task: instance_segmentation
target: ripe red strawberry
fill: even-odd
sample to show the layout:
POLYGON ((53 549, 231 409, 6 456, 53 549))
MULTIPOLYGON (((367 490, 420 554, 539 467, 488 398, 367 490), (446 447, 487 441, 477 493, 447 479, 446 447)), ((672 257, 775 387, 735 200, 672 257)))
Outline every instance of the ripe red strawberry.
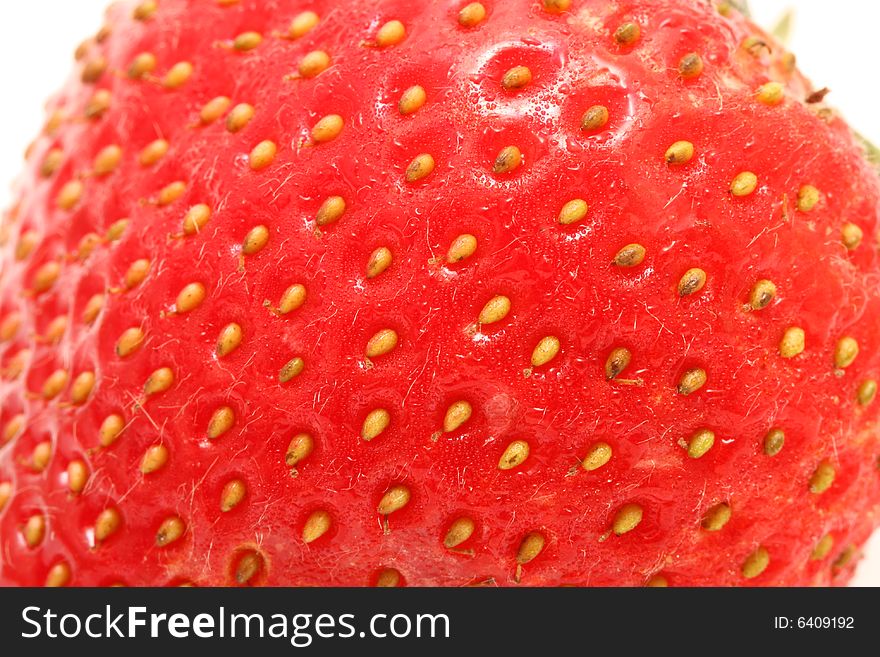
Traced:
POLYGON ((793 58, 734 9, 704 1, 484 0, 480 3, 349 0, 147 0, 114 4, 101 31, 78 50, 76 77, 51 103, 47 128, 30 149, 17 205, 5 216, 0 307, 2 424, 0 462, 0 583, 47 584, 546 585, 796 585, 844 583, 877 520, 880 500, 876 389, 880 374, 878 180, 848 128, 795 68, 793 58))

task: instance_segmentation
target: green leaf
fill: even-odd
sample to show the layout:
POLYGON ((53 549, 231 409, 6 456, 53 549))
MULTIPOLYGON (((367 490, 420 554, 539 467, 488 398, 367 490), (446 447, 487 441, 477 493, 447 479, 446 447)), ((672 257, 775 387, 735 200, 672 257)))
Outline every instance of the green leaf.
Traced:
POLYGON ((880 149, 869 140, 857 132, 855 134, 858 141, 861 143, 865 150, 866 154, 866 158, 880 173, 880 149))
POLYGON ((771 32, 780 42, 786 45, 788 44, 792 35, 795 15, 795 8, 788 8, 778 20, 772 29, 771 32))

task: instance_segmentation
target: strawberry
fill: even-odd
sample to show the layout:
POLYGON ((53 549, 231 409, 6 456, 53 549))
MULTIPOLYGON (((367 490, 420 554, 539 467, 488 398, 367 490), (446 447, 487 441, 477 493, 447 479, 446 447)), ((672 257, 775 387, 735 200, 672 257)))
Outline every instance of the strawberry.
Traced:
POLYGON ((146 0, 113 4, 101 32, 78 48, 75 78, 49 103, 49 120, 29 151, 16 202, 4 218, 1 297, 0 579, 4 584, 141 585, 792 585, 845 583, 879 517, 877 381, 880 376, 878 179, 849 128, 794 66, 794 58, 728 3, 697 1, 495 0, 413 3, 402 0, 146 0))

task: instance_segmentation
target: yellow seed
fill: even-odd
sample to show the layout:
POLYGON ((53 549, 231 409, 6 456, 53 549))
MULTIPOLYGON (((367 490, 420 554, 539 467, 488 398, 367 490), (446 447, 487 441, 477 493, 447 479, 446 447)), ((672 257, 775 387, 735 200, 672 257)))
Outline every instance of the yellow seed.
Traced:
POLYGON ((12 496, 12 486, 11 482, 5 481, 0 483, 0 512, 2 512, 9 500, 12 496))
POLYGON ((47 342, 51 344, 55 344, 61 340, 65 333, 67 328, 68 320, 66 316, 60 315, 53 320, 48 326, 44 337, 47 342))
POLYGON ((111 507, 102 511, 98 516, 95 523, 94 530, 95 539, 99 542, 104 541, 118 531, 121 525, 122 519, 121 515, 117 509, 111 507))
POLYGON ((63 210, 68 211, 72 210, 79 202, 82 196, 84 190, 84 186, 82 182, 78 180, 72 180, 65 184, 61 189, 56 199, 57 206, 63 210))
POLYGON ((310 543, 316 540, 325 534, 330 529, 332 522, 330 514, 327 511, 319 510, 312 513, 308 518, 303 528, 302 534, 302 538, 305 543, 310 543))
POLYGON ((273 142, 269 140, 264 140, 254 147, 249 156, 249 165, 252 170, 257 171, 264 169, 272 164, 277 154, 277 145, 273 142))
POLYGON ((244 482, 238 479, 232 479, 224 487, 221 493, 220 505, 221 511, 225 513, 230 511, 240 504, 246 495, 246 486, 244 482))
POLYGON ((568 10, 571 4, 571 0, 542 0, 543 9, 548 13, 562 13, 568 10))
POLYGON ((6 369, 2 373, 3 377, 9 380, 13 380, 20 376, 31 355, 30 350, 23 349, 10 359, 6 369))
POLYGON ((805 333, 803 329, 799 327, 789 327, 785 332, 779 344, 779 352, 781 357, 788 359, 793 358, 802 353, 805 348, 805 333))
POLYGON ((483 21, 486 17, 487 12, 483 4, 479 2, 472 2, 461 9, 458 15, 458 21, 461 26, 468 28, 474 27, 483 21))
POLYGON ((821 560, 826 558, 830 553, 834 545, 834 538, 832 534, 825 534, 816 544, 811 554, 811 560, 821 560))
POLYGON ((82 237, 77 248, 77 258, 84 261, 88 258, 101 243, 102 241, 101 237, 95 233, 88 233, 82 237))
POLYGON ((586 217, 588 210, 588 204, 582 199, 577 198, 567 202, 562 208, 558 216, 558 222, 563 225, 569 225, 581 221, 586 217))
POLYGON ((556 336, 546 336, 540 340, 533 350, 531 358, 531 362, 534 367, 539 367, 548 363, 557 356, 561 348, 560 341, 556 336))
POLYGON ((304 360, 300 357, 295 357, 286 363, 281 369, 279 373, 279 383, 286 383, 300 375, 304 369, 305 365, 304 360))
POLYGON ((770 560, 770 556, 767 550, 763 547, 759 547, 745 559, 742 565, 741 571, 744 578, 748 579, 752 579, 762 574, 769 564, 770 560))
POLYGON ((289 38, 296 39, 300 38, 316 27, 320 20, 318 15, 313 11, 303 11, 293 18, 288 31, 289 38))
POLYGON ((329 54, 321 50, 315 50, 306 54, 300 62, 298 68, 299 75, 303 78, 314 78, 328 68, 331 64, 331 59, 329 54))
POLYGON ((753 172, 745 171, 738 174, 733 180, 730 187, 730 193, 735 196, 740 197, 748 196, 754 192, 757 187, 758 180, 756 175, 753 172))
POLYGON ((202 124, 207 125, 217 121, 229 108, 231 104, 231 99, 225 96, 218 96, 207 102, 202 108, 200 112, 200 120, 202 124))
POLYGON ((269 239, 269 231, 267 227, 263 225, 258 225, 251 229, 245 237, 242 243, 242 253, 245 255, 254 255, 263 249, 266 245, 269 239))
POLYGON ((426 101, 426 91, 421 85, 415 85, 405 90, 398 103, 399 112, 403 115, 408 115, 413 113, 422 107, 426 101))
POLYGON ((399 587, 401 580, 401 575, 398 570, 391 568, 385 568, 379 574, 375 586, 382 588, 390 588, 399 587))
POLYGON ((145 475, 152 473, 161 469, 166 465, 169 458, 169 451, 166 446, 159 444, 150 447, 146 450, 141 460, 140 469, 141 473, 145 475))
POLYGON ((798 192, 797 207, 800 212, 809 212, 816 206, 820 199, 820 193, 818 189, 811 185, 803 185, 798 192))
POLYGON ((11 313, 7 316, 4 319, 0 325, 0 340, 4 341, 8 341, 16 335, 21 325, 21 314, 17 313, 11 313))
POLYGON ((493 172, 496 174, 504 174, 514 172, 522 163, 522 154, 519 148, 515 146, 506 146, 498 154, 493 165, 493 172))
POLYGON ((157 204, 160 206, 170 205, 180 198, 186 191, 186 183, 182 181, 175 181, 164 187, 159 193, 157 197, 157 204))
POLYGON ((233 48, 238 51, 245 52, 255 49, 262 43, 262 35, 256 32, 251 31, 238 34, 233 41, 233 48))
POLYGON ((534 530, 525 535, 521 542, 517 552, 516 561, 518 565, 524 565, 535 559, 541 552, 545 546, 546 540, 543 534, 534 530))
POLYGON ((365 419, 362 426, 361 435, 362 439, 366 441, 370 441, 377 437, 386 430, 390 423, 391 419, 390 413, 386 409, 379 408, 370 412, 365 419))
POLYGON ((819 463, 811 477, 809 483, 809 489, 811 493, 818 494, 823 493, 829 489, 834 481, 836 474, 834 467, 826 458, 819 463))
POLYGON ((107 61, 101 56, 99 56, 94 59, 87 61, 84 66, 81 75, 82 82, 88 84, 96 83, 103 75, 107 68, 107 61))
POLYGON ((392 329, 385 328, 379 331, 371 337, 366 346, 365 353, 367 358, 375 358, 379 356, 384 355, 390 352, 397 346, 398 340, 398 334, 392 329))
POLYGON ((169 149, 169 145, 167 141, 163 139, 157 139, 145 147, 139 154, 139 161, 140 165, 146 167, 154 165, 166 155, 169 149))
POLYGON ((610 460, 613 454, 612 447, 606 442, 599 441, 592 444, 581 463, 582 468, 587 471, 594 471, 606 465, 610 460))
POLYGON ((75 405, 81 405, 85 403, 92 392, 96 379, 94 372, 86 371, 81 373, 75 378, 71 387, 71 394, 70 392, 71 402, 75 405))
POLYGON ((685 395, 689 395, 703 387, 707 380, 707 374, 705 370, 700 368, 695 368, 687 371, 680 378, 677 388, 679 394, 685 395))
POLYGON ((174 382, 174 375, 172 370, 167 367, 163 367, 156 370, 149 376, 144 385, 144 395, 149 396, 161 393, 169 389, 174 382))
POLYGON ((643 261, 646 255, 646 248, 640 244, 634 243, 625 246, 618 251, 614 258, 613 264, 619 267, 632 267, 640 265, 643 261))
POLYGON ((629 503, 623 506, 617 511, 612 524, 612 531, 619 536, 629 532, 636 528, 642 520, 643 514, 643 509, 639 504, 629 503))
POLYGON ((296 283, 288 287, 282 295, 277 310, 279 314, 287 314, 296 310, 304 304, 307 295, 307 291, 304 285, 296 283))
POLYGON ((695 459, 703 457, 714 445, 715 435, 713 431, 706 429, 702 429, 697 432, 687 441, 686 445, 688 456, 695 459))
POLYGON ((783 430, 779 428, 772 428, 766 435, 764 439, 763 452, 768 456, 776 456, 783 448, 785 440, 785 435, 783 430))
POLYGON ((131 264, 125 275, 124 282, 126 288, 131 289, 143 282, 150 270, 150 261, 146 259, 140 259, 131 264))
POLYGON ((391 20, 382 25, 378 31, 376 37, 376 45, 381 48, 396 45, 402 42, 407 34, 404 25, 398 20, 391 20))
POLYGON ((485 304, 479 315, 478 320, 480 324, 491 324, 502 320, 507 316, 511 308, 511 302, 509 298, 503 295, 496 295, 485 304))
POLYGON ((533 78, 531 70, 525 66, 517 66, 506 71, 501 80, 502 87, 507 90, 520 89, 530 84, 533 78))
POLYGON ((701 525, 704 530, 712 532, 719 531, 727 524, 731 517, 731 509, 728 503, 720 503, 707 510, 702 519, 701 525))
POLYGON ((156 534, 155 542, 158 547, 164 547, 173 543, 180 539, 185 532, 186 528, 185 524, 182 519, 176 516, 170 516, 162 522, 156 534))
POLYGON ((49 400, 57 397, 66 386, 68 381, 68 374, 66 370, 62 369, 58 369, 48 376, 43 385, 42 390, 42 395, 45 399, 49 400))
POLYGON ((71 578, 71 570, 69 565, 65 562, 59 562, 52 566, 47 574, 44 586, 48 588, 57 588, 66 586, 69 582, 71 578))
POLYGON ((668 148, 665 154, 665 160, 668 164, 673 165, 685 164, 693 158, 694 154, 694 144, 688 141, 677 141, 668 148))
POLYGON ((128 226, 129 220, 124 218, 114 222, 108 229, 106 236, 106 240, 109 242, 113 242, 117 241, 121 238, 128 226))
POLYGON ((93 165, 93 171, 95 175, 100 176, 110 175, 118 166, 122 157, 122 149, 116 144, 107 146, 100 151, 95 158, 93 165))
POLYGON ((300 433, 293 437, 288 446, 285 456, 285 462, 288 467, 294 467, 308 457, 312 452, 314 448, 314 440, 311 435, 304 433, 300 433))
POLYGON ((168 89, 177 89, 188 81, 193 72, 193 67, 191 63, 183 61, 175 64, 167 73, 163 80, 163 85, 168 89))
POLYGON ((234 322, 226 325, 221 331, 216 344, 216 353, 219 359, 228 355, 237 349, 241 343, 243 335, 241 326, 234 322))
POLYGON ((237 133, 246 127, 253 117, 255 113, 255 108, 251 105, 246 103, 242 103, 237 105, 231 110, 226 119, 226 128, 229 133, 237 133))
POLYGON ((859 352, 859 344, 854 338, 847 336, 840 339, 837 344, 835 350, 834 360, 836 368, 845 368, 849 366, 853 363, 859 352))
POLYGON ((209 439, 213 440, 218 438, 230 430, 235 422, 235 414, 232 408, 228 406, 222 406, 215 410, 210 419, 207 427, 206 434, 209 439))
POLYGON ((847 221, 841 228, 841 237, 843 245, 849 250, 855 250, 861 244, 863 237, 863 232, 861 228, 855 224, 847 221))
POLYGON ((37 444, 31 454, 31 466, 34 471, 41 472, 48 466, 52 456, 52 447, 50 441, 44 441, 37 444))
POLYGON ((653 576, 646 582, 645 587, 652 587, 665 588, 669 586, 667 578, 663 576, 658 574, 653 576))
POLYGON ((778 82, 772 81, 762 85, 758 90, 756 96, 758 101, 766 105, 771 106, 779 105, 784 100, 784 86, 778 82))
POLYGON ((144 337, 144 333, 142 329, 138 327, 132 327, 123 332, 116 344, 115 350, 118 357, 124 358, 134 353, 139 350, 143 343, 144 337))
POLYGON ((617 43, 623 46, 628 46, 634 44, 640 37, 641 33, 639 23, 628 22, 620 25, 614 32, 614 38, 617 43))
POLYGON ((156 57, 151 53, 147 52, 143 52, 134 57, 128 69, 127 74, 130 79, 142 79, 154 71, 157 65, 156 57))
POLYGON ((380 247, 373 251, 369 259, 366 269, 366 277, 370 279, 374 278, 384 272, 392 264, 392 252, 386 247, 380 247))
POLYGON ((444 432, 449 433, 456 430, 471 418, 473 409, 470 403, 460 399, 449 406, 444 416, 443 427, 444 432))
POLYGON ((41 165, 40 170, 41 175, 48 178, 54 174, 60 167, 64 159, 64 154, 62 150, 58 148, 54 148, 46 155, 41 165))
POLYGON ((176 299, 175 308, 176 312, 181 314, 189 312, 199 307, 203 301, 206 295, 206 288, 202 283, 194 282, 187 285, 181 290, 176 299))
POLYGON ((411 496, 409 488, 403 485, 398 484, 390 487, 380 500, 376 511, 381 515, 389 515, 403 508, 409 503, 411 496))
POLYGON ((452 263, 459 262, 468 258, 476 251, 477 245, 477 241, 476 237, 470 234, 461 234, 453 241, 447 253, 447 262, 452 263))
POLYGON ((6 444, 16 437, 21 431, 25 423, 25 414, 17 414, 8 421, 4 427, 2 436, 2 440, 0 440, 0 445, 6 444))
POLYGON ((38 546, 43 540, 45 535, 46 521, 45 517, 41 514, 36 514, 29 517, 22 531, 28 547, 32 549, 38 546))
POLYGON ((878 385, 876 381, 872 379, 869 379, 862 382, 859 387, 857 393, 857 400, 860 405, 865 406, 871 404, 877 395, 878 385))
POLYGON ((146 21, 153 17, 158 9, 158 5, 157 0, 144 0, 134 8, 132 15, 134 19, 140 21, 146 21))
POLYGON ((471 537, 475 529, 475 523, 471 518, 464 516, 456 519, 450 526, 444 538, 444 546, 449 549, 456 548, 471 537))
POLYGON ((606 106, 598 105, 589 107, 582 116, 580 124, 581 130, 590 132, 598 130, 606 126, 610 118, 609 110, 606 106))
POLYGON ((40 240, 40 235, 35 231, 26 231, 21 235, 18 243, 16 246, 15 256, 16 260, 21 261, 25 260, 33 252, 40 240))
POLYGON ((424 178, 430 174, 435 169, 435 162, 433 158, 430 154, 420 154, 414 158, 407 168, 405 176, 407 182, 415 182, 424 178))
POLYGON ((122 416, 115 414, 111 414, 105 418, 99 430, 99 442, 102 447, 106 448, 112 445, 118 438, 125 426, 125 422, 122 416))
POLYGON ((84 461, 77 459, 72 461, 68 464, 67 473, 68 487, 71 492, 76 495, 80 494, 84 490, 89 478, 89 471, 87 466, 84 461))
POLYGON ((84 116, 88 119, 96 120, 102 117, 104 113, 108 111, 112 102, 112 95, 109 90, 102 89, 95 92, 84 108, 84 116))
POLYGON ((316 215, 316 225, 323 226, 336 222, 344 213, 346 209, 346 201, 340 196, 330 196, 323 202, 316 215))
POLYGON ((323 117, 315 124, 311 131, 312 140, 317 143, 329 142, 339 136, 343 128, 344 124, 342 117, 337 114, 331 114, 323 117))
POLYGON ((853 559, 858 553, 858 549, 855 545, 851 544, 846 547, 832 563, 832 567, 835 571, 844 568, 851 563, 853 559))
POLYGON ((56 283, 61 271, 61 265, 55 261, 44 264, 34 275, 33 287, 35 292, 40 293, 46 292, 56 283))
POLYGON ((698 53, 687 53, 679 62, 679 73, 683 79, 692 79, 698 77, 702 72, 704 67, 702 59, 698 53))
POLYGON ((611 380, 621 373, 629 364, 631 360, 631 352, 627 349, 623 347, 617 347, 609 355, 605 365, 605 369, 606 379, 611 380))
POLYGON ((235 573, 235 582, 240 585, 245 585, 257 579, 265 566, 265 562, 263 556, 257 552, 249 549, 242 554, 237 563, 235 573))
POLYGON ((707 275, 705 271, 699 268, 691 268, 681 278, 678 284, 678 292, 681 297, 689 296, 699 291, 704 287, 707 280, 707 275))
POLYGON ((528 457, 530 452, 529 444, 525 441, 521 440, 517 440, 512 442, 507 446, 498 463, 498 468, 502 470, 510 470, 522 465, 528 457))
POLYGON ((751 291, 750 296, 750 305, 753 310, 759 310, 765 308, 772 302, 776 295, 777 289, 773 282, 765 279, 756 282, 751 291))

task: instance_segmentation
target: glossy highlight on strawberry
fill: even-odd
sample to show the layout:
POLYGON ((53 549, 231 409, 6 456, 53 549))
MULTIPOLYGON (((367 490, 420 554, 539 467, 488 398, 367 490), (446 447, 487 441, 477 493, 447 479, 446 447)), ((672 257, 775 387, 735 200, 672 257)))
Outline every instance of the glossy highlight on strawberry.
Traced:
POLYGON ((795 66, 794 57, 725 1, 482 0, 273 0, 138 0, 111 5, 103 28, 77 50, 75 77, 49 103, 47 124, 29 150, 15 205, 3 215, 0 295, 0 583, 23 585, 579 585, 843 585, 878 520, 880 493, 877 381, 880 376, 880 262, 877 240, 880 183, 850 129, 795 66))

